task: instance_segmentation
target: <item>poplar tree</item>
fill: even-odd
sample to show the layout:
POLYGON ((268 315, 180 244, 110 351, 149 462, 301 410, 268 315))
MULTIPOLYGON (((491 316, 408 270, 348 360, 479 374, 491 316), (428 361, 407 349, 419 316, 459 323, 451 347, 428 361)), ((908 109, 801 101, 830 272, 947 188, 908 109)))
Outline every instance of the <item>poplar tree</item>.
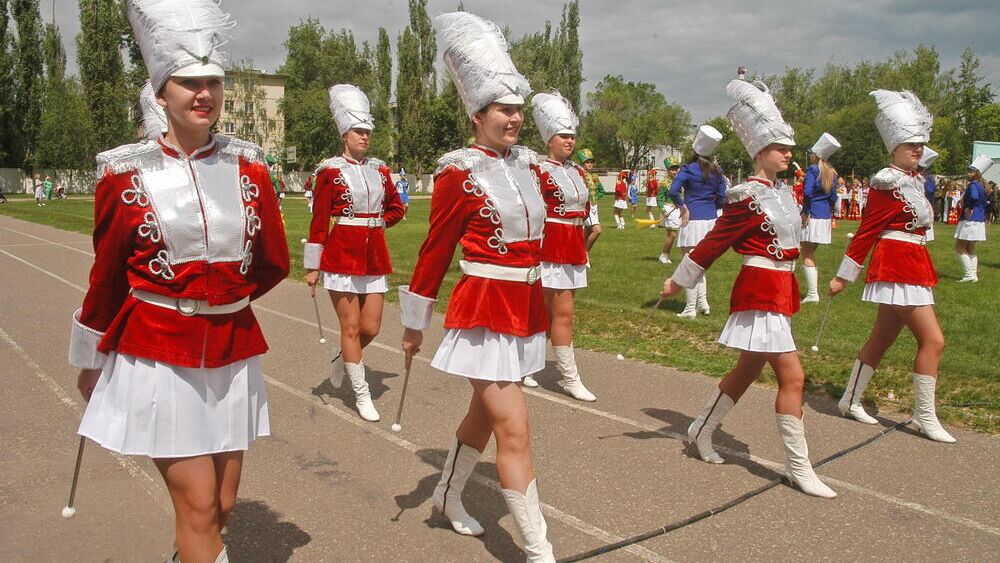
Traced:
POLYGON ((14 83, 15 77, 14 41, 11 32, 8 0, 0 0, 0 167, 15 167, 21 165, 19 161, 15 159, 15 134, 16 128, 14 107, 16 87, 14 83))
POLYGON ((44 89, 42 41, 42 28, 37 0, 13 0, 12 11, 17 27, 17 40, 15 50, 15 86, 14 115, 15 133, 13 141, 13 162, 19 166, 29 166, 32 152, 37 139, 42 109, 41 105, 44 89))
POLYGON ((79 0, 81 31, 77 38, 77 58, 81 82, 93 125, 95 147, 97 151, 106 150, 135 139, 136 132, 129 123, 128 110, 136 96, 126 86, 124 65, 120 50, 122 46, 125 26, 121 0, 79 0))

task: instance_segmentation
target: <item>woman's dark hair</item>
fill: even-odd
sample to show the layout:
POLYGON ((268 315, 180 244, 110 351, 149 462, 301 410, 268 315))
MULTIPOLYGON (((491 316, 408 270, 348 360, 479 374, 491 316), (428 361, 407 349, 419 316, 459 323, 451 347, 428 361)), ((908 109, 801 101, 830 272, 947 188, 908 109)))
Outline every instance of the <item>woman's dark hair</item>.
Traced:
POLYGON ((721 175, 722 173, 718 165, 706 158, 692 151, 692 155, 688 162, 689 163, 693 163, 697 162, 702 172, 703 182, 709 182, 713 175, 721 175))

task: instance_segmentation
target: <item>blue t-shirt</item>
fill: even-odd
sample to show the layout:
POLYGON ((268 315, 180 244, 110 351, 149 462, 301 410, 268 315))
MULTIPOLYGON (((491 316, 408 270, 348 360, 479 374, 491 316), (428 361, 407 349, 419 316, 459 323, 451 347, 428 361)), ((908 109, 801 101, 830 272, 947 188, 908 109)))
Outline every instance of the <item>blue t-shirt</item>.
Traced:
POLYGON ((669 191, 670 198, 678 207, 687 205, 691 220, 705 220, 717 218, 717 210, 722 208, 725 203, 726 182, 722 174, 711 174, 707 183, 704 179, 701 168, 698 162, 692 162, 681 167, 674 179, 669 191))
POLYGON ((808 213, 811 218, 822 219, 830 219, 838 201, 836 190, 836 178, 833 186, 828 193, 825 192, 821 182, 819 169, 818 165, 812 165, 807 170, 803 190, 803 213, 808 213))
POLYGON ((962 198, 963 212, 963 219, 970 221, 985 222, 986 218, 986 214, 987 198, 984 186, 980 182, 976 181, 969 184, 962 198), (965 214, 968 209, 972 210, 971 216, 966 216, 965 214))

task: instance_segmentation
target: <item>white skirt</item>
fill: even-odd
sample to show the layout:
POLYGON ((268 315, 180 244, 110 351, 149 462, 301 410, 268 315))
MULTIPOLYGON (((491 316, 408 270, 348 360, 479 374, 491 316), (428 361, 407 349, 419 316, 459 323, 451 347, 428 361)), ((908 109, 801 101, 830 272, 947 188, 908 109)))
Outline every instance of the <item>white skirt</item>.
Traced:
POLYGON ((967 241, 983 241, 987 240, 986 235, 986 226, 985 222, 979 221, 961 220, 958 224, 954 237, 955 239, 967 241))
POLYGON ((694 247, 704 239, 707 234, 715 225, 716 219, 708 219, 706 220, 690 220, 686 226, 680 227, 680 231, 678 237, 677 246, 683 248, 694 247))
POLYGON ((515 382, 544 369, 547 337, 545 331, 526 337, 522 337, 494 332, 484 327, 469 329, 447 329, 440 345, 431 363, 433 367, 448 373, 478 380, 501 381, 515 382))
POLYGON ((809 242, 819 244, 830 244, 832 231, 832 219, 819 219, 810 217, 807 226, 802 229, 801 242, 809 242))
POLYGON ((258 355, 217 368, 186 368, 113 352, 108 358, 85 411, 78 433, 122 455, 142 455, 154 458, 178 458, 249 449, 249 444, 257 437, 270 435, 267 394, 258 355))
POLYGON ((652 207, 657 208, 658 204, 657 197, 653 196, 655 197, 646 197, 646 206, 648 207, 652 207))
POLYGON ((925 233, 925 242, 930 242, 935 240, 935 235, 933 225, 929 227, 928 227, 925 233))
POLYGON ((578 265, 562 264, 542 261, 541 264, 541 279, 543 288, 556 289, 578 289, 587 287, 587 270, 586 265, 578 265))
POLYGON ((362 294, 379 293, 385 293, 388 291, 387 276, 383 275, 352 275, 327 272, 323 271, 323 287, 328 290, 346 293, 362 294))
POLYGON ((865 285, 862 296, 862 301, 884 304, 903 306, 922 306, 934 304, 933 288, 911 284, 891 282, 872 282, 865 285))
POLYGON ((628 208, 628 204, 626 200, 615 200, 613 207, 617 209, 626 209, 628 208))
POLYGON ((592 202, 588 216, 585 220, 584 225, 588 227, 600 224, 599 214, 599 210, 597 204, 592 202))
POLYGON ((672 230, 677 230, 681 228, 681 213, 678 207, 672 203, 668 203, 663 206, 663 211, 664 217, 662 223, 661 223, 664 228, 672 230))
POLYGON ((796 347, 791 330, 790 317, 778 313, 754 310, 749 310, 731 314, 719 338, 718 342, 730 347, 753 352, 781 353, 795 351, 796 347))

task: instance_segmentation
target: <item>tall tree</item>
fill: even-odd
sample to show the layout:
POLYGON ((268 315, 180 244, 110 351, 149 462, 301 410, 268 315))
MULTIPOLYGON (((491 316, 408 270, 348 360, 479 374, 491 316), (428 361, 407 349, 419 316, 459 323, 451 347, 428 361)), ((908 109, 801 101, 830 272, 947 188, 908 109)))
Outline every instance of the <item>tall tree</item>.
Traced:
POLYGON ((388 33, 385 28, 380 27, 374 57, 374 86, 369 94, 377 133, 372 137, 371 148, 372 154, 391 162, 395 157, 395 127, 390 106, 392 91, 392 58, 390 41, 388 33))
POLYGON ((20 159, 15 158, 17 122, 14 108, 16 100, 14 40, 11 32, 10 23, 9 4, 8 0, 0 0, 0 167, 16 167, 21 165, 20 159))
POLYGON ((47 78, 50 82, 54 80, 58 81, 62 81, 65 77, 67 58, 58 26, 53 23, 49 23, 45 25, 43 45, 46 73, 47 78))
POLYGON ((39 140, 33 156, 34 167, 71 171, 92 168, 94 151, 93 142, 93 130, 87 105, 81 88, 78 82, 72 79, 49 80, 46 92, 44 110, 41 118, 39 140))
POLYGON ((77 38, 77 57, 81 81, 93 124, 96 150, 106 150, 133 139, 135 135, 128 118, 128 110, 134 98, 126 86, 124 65, 121 54, 125 26, 121 2, 117 0, 79 0, 79 7, 81 30, 77 38))
POLYGON ((971 158, 972 142, 977 139, 980 133, 977 128, 976 116, 980 109, 993 101, 994 97, 990 83, 983 84, 985 77, 979 73, 980 62, 972 48, 966 48, 961 57, 961 61, 956 85, 957 113, 959 124, 966 136, 965 151, 965 156, 971 158))
POLYGON ((17 40, 15 52, 15 76, 16 94, 14 108, 16 131, 13 147, 13 157, 18 166, 30 165, 31 154, 35 146, 39 130, 44 89, 42 39, 42 28, 37 0, 13 0, 12 11, 17 27, 17 40))
POLYGON ((425 114, 436 96, 436 72, 434 68, 437 46, 430 19, 426 10, 426 0, 409 0, 410 23, 401 33, 397 42, 398 70, 396 85, 399 122, 398 140, 399 158, 403 166, 420 175, 433 166, 433 160, 437 155, 432 152, 432 144, 427 141, 433 134, 425 114))

